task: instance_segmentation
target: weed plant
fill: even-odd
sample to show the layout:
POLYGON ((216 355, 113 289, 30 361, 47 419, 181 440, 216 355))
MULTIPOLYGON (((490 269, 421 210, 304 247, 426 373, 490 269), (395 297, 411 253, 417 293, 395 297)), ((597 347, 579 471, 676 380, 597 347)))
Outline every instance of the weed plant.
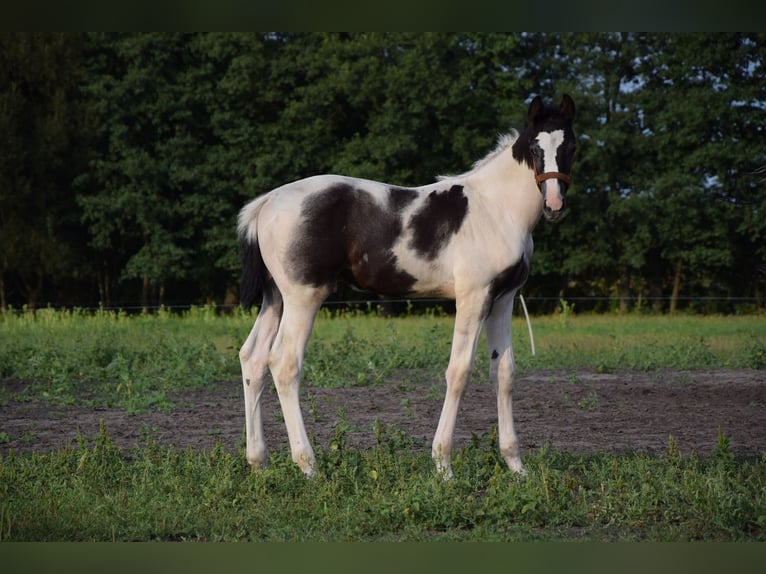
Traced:
POLYGON ((317 450, 318 477, 306 479, 285 453, 273 453, 270 468, 255 472, 247 466, 242 452, 231 453, 219 446, 207 451, 177 450, 151 442, 124 453, 115 446, 104 427, 91 441, 83 438, 56 453, 19 456, 12 454, 0 460, 0 538, 5 541, 149 541, 153 540, 258 541, 388 541, 473 540, 494 541, 543 540, 766 541, 766 456, 759 459, 735 459, 728 450, 728 439, 720 435, 715 454, 707 459, 680 456, 671 436, 666 454, 652 457, 643 454, 575 456, 546 448, 524 456, 529 475, 523 479, 507 470, 497 455, 496 431, 476 438, 454 456, 455 479, 446 482, 435 473, 429 454, 412 450, 409 440, 394 428, 376 425, 377 446, 368 450, 347 449, 342 419, 329 446, 317 450))
POLYGON ((171 393, 184 388, 202 386, 212 381, 238 377, 234 338, 230 322, 217 316, 213 310, 193 309, 182 316, 162 311, 152 315, 146 314, 130 316, 122 312, 97 312, 40 310, 34 313, 0 314, 0 378, 29 381, 24 394, 14 399, 29 400, 45 399, 53 404, 89 404, 95 406, 118 406, 132 412, 150 409, 165 410, 173 408, 171 393))
MULTIPOLYGON (((121 312, 97 312, 40 310, 34 313, 0 313, 0 378, 28 381, 22 394, 12 397, 0 395, 0 400, 46 400, 51 403, 119 407, 131 412, 173 409, 173 395, 183 389, 222 380, 238 380, 240 375, 237 351, 252 326, 255 314, 240 311, 220 316, 213 307, 201 307, 177 314, 162 310, 157 313, 130 316, 121 312)), ((514 319, 513 339, 518 371, 550 369, 588 369, 600 371, 635 369, 766 368, 766 333, 761 316, 718 317, 612 316, 578 316, 568 313, 562 315, 532 318, 538 354, 531 356, 528 336, 520 317, 514 319)), ((321 387, 381 385, 398 376, 441 378, 449 358, 453 319, 440 312, 391 318, 375 313, 346 312, 321 311, 306 353, 303 375, 308 385, 321 387)), ((477 356, 475 379, 484 382, 490 356, 482 339, 477 356)))

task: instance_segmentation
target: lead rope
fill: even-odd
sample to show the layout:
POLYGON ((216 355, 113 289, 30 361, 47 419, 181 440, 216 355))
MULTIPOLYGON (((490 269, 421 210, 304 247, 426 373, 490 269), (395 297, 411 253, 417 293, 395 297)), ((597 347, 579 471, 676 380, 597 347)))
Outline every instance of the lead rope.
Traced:
POLYGON ((530 341, 531 349, 531 354, 535 357, 535 347, 533 334, 531 324, 523 295, 519 292, 519 297, 523 308, 527 323, 530 341))

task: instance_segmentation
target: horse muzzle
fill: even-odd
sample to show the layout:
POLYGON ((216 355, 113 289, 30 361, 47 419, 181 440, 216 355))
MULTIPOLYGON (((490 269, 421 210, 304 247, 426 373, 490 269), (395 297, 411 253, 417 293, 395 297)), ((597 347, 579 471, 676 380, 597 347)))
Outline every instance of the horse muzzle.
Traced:
POLYGON ((557 202, 553 203, 559 207, 552 207, 548 202, 546 197, 543 204, 543 214, 546 219, 552 221, 557 221, 563 218, 566 213, 566 204, 565 199, 562 195, 557 202))
POLYGON ((565 196, 566 190, 571 180, 569 175, 558 172, 548 172, 534 176, 543 197, 543 214, 546 219, 553 221, 560 220, 565 214, 565 209, 566 205, 565 196))
POLYGON ((566 187, 565 183, 556 180, 555 183, 550 181, 546 182, 541 185, 541 191, 543 198, 543 214, 545 218, 551 221, 558 221, 565 215, 566 201, 565 197, 566 187))

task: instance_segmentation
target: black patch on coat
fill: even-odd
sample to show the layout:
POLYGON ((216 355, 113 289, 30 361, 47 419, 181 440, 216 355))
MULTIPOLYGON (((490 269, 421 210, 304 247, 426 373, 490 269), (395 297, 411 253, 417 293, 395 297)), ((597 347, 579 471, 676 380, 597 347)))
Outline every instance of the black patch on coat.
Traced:
POLYGON ((401 209, 415 198, 408 193, 389 192, 389 209, 382 209, 370 193, 345 183, 339 183, 306 197, 301 207, 300 235, 294 239, 289 249, 290 266, 288 271, 292 279, 304 284, 334 288, 338 278, 346 281, 356 288, 386 295, 409 295, 417 279, 397 267, 397 259, 392 250, 394 244, 402 233, 401 209))
MULTIPOLYGON (((571 131, 569 132, 565 131, 565 138, 564 140, 557 150, 556 161, 557 159, 557 167, 560 172, 567 174, 571 173, 576 147, 576 143, 574 135, 571 131)), ((565 190, 567 184, 561 181, 561 183, 565 190)))
POLYGON ((392 186, 389 189, 388 203, 391 210, 398 214, 418 197, 418 193, 414 189, 392 186))
POLYGON ((499 273, 491 282, 487 300, 484 310, 484 317, 488 316, 491 312, 494 302, 505 294, 517 289, 523 285, 527 279, 529 274, 529 266, 523 254, 521 259, 516 263, 508 267, 499 273))
POLYGON ((468 212, 468 199, 463 192, 463 185, 453 185, 448 191, 432 191, 425 200, 423 205, 412 217, 408 225, 413 234, 409 247, 417 252, 423 258, 430 261, 435 259, 454 234, 458 232, 468 212))

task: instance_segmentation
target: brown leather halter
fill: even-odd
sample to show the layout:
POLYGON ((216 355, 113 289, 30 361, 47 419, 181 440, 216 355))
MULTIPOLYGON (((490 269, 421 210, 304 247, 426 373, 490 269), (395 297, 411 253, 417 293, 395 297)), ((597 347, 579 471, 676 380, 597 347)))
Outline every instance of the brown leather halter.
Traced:
POLYGON ((541 183, 546 180, 555 178, 560 180, 564 182, 568 185, 572 184, 571 183, 571 174, 566 174, 559 172, 546 172, 541 174, 535 173, 535 179, 539 189, 541 187, 541 183))

